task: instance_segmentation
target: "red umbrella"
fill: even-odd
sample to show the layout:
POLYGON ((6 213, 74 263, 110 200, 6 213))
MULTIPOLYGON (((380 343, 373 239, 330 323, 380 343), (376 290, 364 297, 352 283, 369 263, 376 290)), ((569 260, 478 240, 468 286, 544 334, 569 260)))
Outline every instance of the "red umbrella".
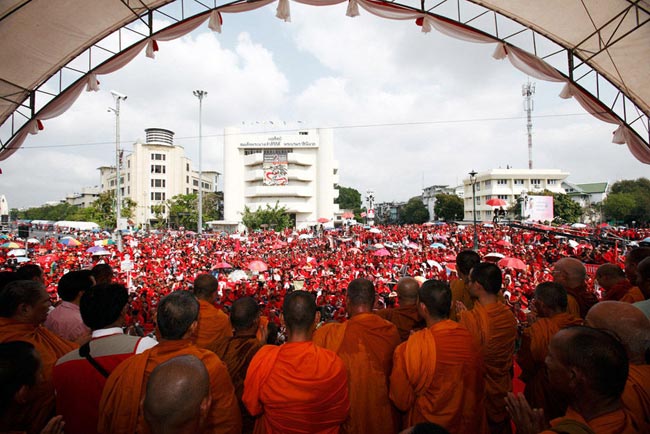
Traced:
POLYGON ((232 265, 226 262, 222 261, 215 264, 214 268, 217 269, 226 269, 233 268, 232 265))
POLYGON ((505 200, 497 198, 490 198, 492 199, 488 199, 485 203, 490 206, 506 206, 507 204, 507 202, 505 200))
POLYGON ((325 223, 330 221, 330 219, 322 217, 317 220, 320 223, 325 223))
POLYGON ((342 217, 346 219, 354 218, 354 213, 348 212, 346 212, 342 214, 342 217))
POLYGON ((510 268, 520 270, 526 270, 526 265, 522 260, 515 258, 511 257, 507 257, 498 261, 497 265, 503 268, 510 268))
POLYGON ((258 260, 253 260, 255 261, 251 261, 248 265, 248 269, 255 272, 261 272, 269 270, 267 264, 262 261, 258 260))

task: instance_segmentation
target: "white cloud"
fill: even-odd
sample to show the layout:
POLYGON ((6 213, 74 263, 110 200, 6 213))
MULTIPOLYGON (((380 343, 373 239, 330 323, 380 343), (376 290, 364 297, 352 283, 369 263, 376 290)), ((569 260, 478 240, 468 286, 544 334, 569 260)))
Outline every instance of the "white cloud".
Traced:
MULTIPOLYGON (((386 21, 361 10, 361 16, 352 19, 345 16, 345 4, 329 7, 309 7, 292 2, 292 23, 285 23, 273 17, 275 4, 250 14, 226 15, 221 36, 203 28, 179 40, 161 43, 155 61, 141 54, 121 71, 100 77, 102 92, 83 94, 69 112, 46 123, 45 131, 28 139, 25 148, 1 164, 0 193, 7 195, 11 207, 37 205, 99 182, 98 166, 115 161, 114 117, 106 108, 114 104, 108 90, 115 88, 129 97, 122 107, 121 134, 125 145, 144 135, 145 127, 170 128, 195 162, 198 155, 198 101, 191 93, 195 88, 209 91, 203 107, 204 169, 223 170, 223 127, 258 121, 301 120, 313 127, 334 127, 335 151, 339 164, 340 184, 364 191, 374 189, 378 200, 405 200, 420 193, 423 185, 459 183, 471 169, 486 170, 495 167, 527 167, 528 158, 525 116, 520 86, 528 79, 505 61, 495 61, 491 56, 495 44, 470 44, 434 32, 423 34, 413 21, 386 21), (87 146, 59 147, 79 143, 87 146)), ((568 170, 574 183, 646 176, 648 166, 637 162, 625 147, 610 144, 613 127, 591 118, 574 102, 557 98, 562 85, 538 82, 535 98, 533 149, 535 166, 568 170)))

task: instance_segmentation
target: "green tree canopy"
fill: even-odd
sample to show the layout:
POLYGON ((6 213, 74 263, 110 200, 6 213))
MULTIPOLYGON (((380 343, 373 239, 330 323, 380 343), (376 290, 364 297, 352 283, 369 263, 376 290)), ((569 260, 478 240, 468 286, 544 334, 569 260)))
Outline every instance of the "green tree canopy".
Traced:
POLYGON ((428 210, 424 204, 419 196, 417 196, 410 199, 402 209, 400 213, 400 223, 405 224, 420 224, 425 222, 429 220, 429 214, 428 210))
POLYGON ((434 207, 434 212, 437 218, 447 221, 456 220, 462 220, 464 213, 464 207, 463 200, 459 197, 453 194, 440 193, 436 195, 436 201, 434 207))
POLYGON ((554 213, 555 217, 558 217, 564 221, 570 223, 580 222, 583 211, 580 205, 574 201, 566 194, 553 193, 554 201, 553 202, 554 213))
POLYGON ((197 211, 198 207, 198 195, 194 193, 190 194, 181 194, 173 197, 167 201, 167 205, 169 208, 169 217, 171 222, 171 226, 175 228, 183 227, 189 230, 196 230, 198 222, 198 215, 197 211))
POLYGON ((361 195, 359 191, 353 188, 344 187, 343 185, 338 187, 339 192, 339 196, 333 201, 338 204, 341 209, 351 209, 356 211, 360 209, 362 204, 361 195))
POLYGON ((277 201, 274 207, 271 207, 268 203, 265 208, 259 208, 255 211, 251 211, 249 207, 245 206, 244 212, 242 217, 242 221, 245 226, 251 230, 255 230, 265 228, 269 228, 278 231, 291 227, 291 219, 285 207, 280 207, 277 201))
POLYGON ((611 192, 603 203, 603 207, 606 218, 622 221, 628 224, 633 222, 642 223, 646 223, 650 221, 650 181, 646 178, 640 178, 636 180, 625 180, 616 182, 612 185, 611 192))

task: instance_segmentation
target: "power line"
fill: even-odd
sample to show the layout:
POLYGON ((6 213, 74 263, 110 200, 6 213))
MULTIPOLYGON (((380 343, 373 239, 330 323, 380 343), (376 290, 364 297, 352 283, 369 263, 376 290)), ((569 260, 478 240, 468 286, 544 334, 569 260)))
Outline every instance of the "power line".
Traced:
MULTIPOLYGON (((434 125, 482 122, 489 122, 526 119, 526 117, 520 116, 506 117, 472 118, 445 120, 420 121, 388 123, 360 124, 311 127, 312 128, 325 128, 335 130, 350 129, 373 128, 403 126, 434 125)), ((20 148, 20 150, 42 149, 90 146, 113 145, 115 141, 104 141, 100 142, 46 145, 38 146, 25 146, 20 148)), ((562 118, 592 115, 588 113, 570 113, 568 114, 560 114, 542 115, 534 116, 534 118, 562 118)), ((259 134, 285 132, 296 131, 297 128, 289 129, 278 129, 257 131, 253 134, 259 134)), ((175 139, 182 140, 198 139, 198 136, 179 136, 175 139)), ((216 137, 225 137, 227 134, 219 133, 221 134, 204 135, 203 138, 216 137)), ((125 140, 122 143, 133 143, 137 139, 125 140)))

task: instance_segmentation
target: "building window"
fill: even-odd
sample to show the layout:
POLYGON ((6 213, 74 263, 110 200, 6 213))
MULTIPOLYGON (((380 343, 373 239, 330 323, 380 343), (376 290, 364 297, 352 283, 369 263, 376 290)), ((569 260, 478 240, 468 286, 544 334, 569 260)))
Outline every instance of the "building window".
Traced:
POLYGON ((128 186, 127 189, 127 194, 130 195, 130 186, 128 186))
POLYGON ((505 179, 498 179, 497 181, 497 185, 507 185, 508 181, 505 179))
POLYGON ((130 160, 127 160, 127 167, 130 168, 131 167, 130 164, 130 160))
POLYGON ((189 188, 186 188, 186 194, 189 194, 189 188))
POLYGON ((162 179, 151 179, 151 187, 165 188, 166 186, 166 180, 162 179))
POLYGON ((306 131, 299 131, 299 135, 308 135, 308 132, 306 131))
POLYGON ((211 189, 211 184, 204 182, 202 184, 204 190, 207 189, 211 189))
POLYGON ((193 186, 197 186, 198 188, 199 182, 199 181, 195 179, 193 181, 193 186))
POLYGON ((261 153, 264 152, 260 149, 245 149, 244 151, 244 155, 249 155, 261 153))
POLYGON ((476 191, 480 191, 481 190, 480 185, 481 187, 481 183, 479 182, 478 182, 475 184, 476 188, 475 186, 476 191))
POLYGON ((498 198, 504 200, 508 200, 508 195, 498 195, 498 198))
POLYGON ((531 179, 530 181, 532 185, 540 185, 541 183, 541 179, 531 179))
POLYGON ((491 180, 487 180, 486 182, 485 180, 485 188, 490 188, 491 186, 491 180))
POLYGON ((161 161, 165 161, 166 159, 166 155, 164 154, 157 153, 153 153, 151 154, 151 158, 152 160, 161 161))
POLYGON ((547 181, 548 185, 555 185, 557 184, 557 180, 555 179, 550 179, 547 181))
POLYGON ((524 184, 524 180, 522 179, 515 179, 514 181, 514 185, 515 185, 518 186, 516 185, 523 186, 524 184))
POLYGON ((162 174, 166 173, 166 167, 163 165, 152 165, 151 168, 151 173, 155 173, 162 174))
POLYGON ((151 192, 151 200, 162 201, 166 200, 165 199, 165 193, 163 192, 151 192))
POLYGON ((186 163, 186 171, 190 171, 190 167, 189 163, 186 163))
POLYGON ((186 183, 188 183, 189 185, 190 181, 189 176, 186 176, 186 183))

